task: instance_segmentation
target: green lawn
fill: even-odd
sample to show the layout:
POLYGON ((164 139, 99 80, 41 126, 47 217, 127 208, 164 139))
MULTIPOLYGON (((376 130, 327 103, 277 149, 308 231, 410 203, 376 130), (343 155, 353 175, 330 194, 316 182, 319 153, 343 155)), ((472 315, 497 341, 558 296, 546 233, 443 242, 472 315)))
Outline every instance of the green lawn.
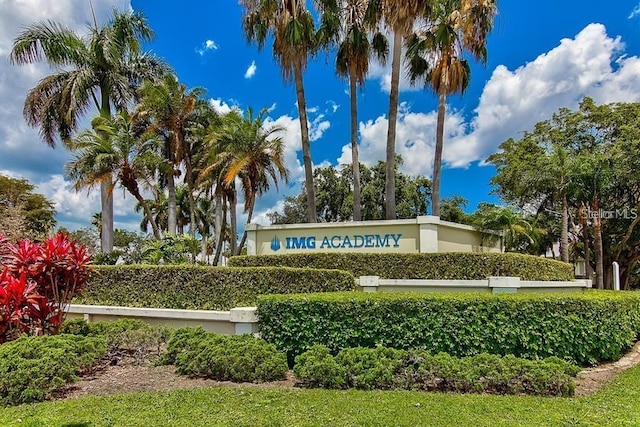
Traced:
POLYGON ((263 389, 247 387, 223 387, 185 391, 151 392, 105 397, 93 397, 0 409, 0 426, 7 426, 248 426, 514 426, 640 426, 640 366, 628 371, 600 393, 588 398, 545 398, 522 396, 493 396, 437 394, 410 392, 308 390, 302 389, 263 389))

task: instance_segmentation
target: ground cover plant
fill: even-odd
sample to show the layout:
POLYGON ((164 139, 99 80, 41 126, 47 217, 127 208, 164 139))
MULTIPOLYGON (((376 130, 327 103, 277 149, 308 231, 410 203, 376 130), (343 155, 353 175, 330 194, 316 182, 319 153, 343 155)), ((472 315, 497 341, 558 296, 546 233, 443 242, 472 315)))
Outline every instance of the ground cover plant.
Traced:
POLYGON ((355 289, 354 278, 350 273, 333 270, 317 270, 293 268, 236 268, 184 265, 163 266, 143 265, 127 265, 125 266, 102 266, 96 267, 97 274, 93 276, 85 293, 74 300, 76 304, 106 305, 117 306, 184 309, 227 310, 234 307, 255 305, 259 294, 346 291, 355 289))
POLYGON ((576 366, 555 357, 534 361, 514 357, 483 354, 461 358, 456 358, 444 353, 432 355, 425 351, 405 351, 381 347, 371 348, 350 348, 342 350, 334 357, 326 346, 318 345, 295 358, 294 373, 305 385, 311 387, 373 389, 396 389, 466 393, 523 394, 554 396, 572 396, 575 389, 574 378, 581 369, 576 366))
POLYGON ((514 276, 526 280, 541 280, 570 281, 574 278, 572 265, 558 261, 530 255, 511 253, 469 253, 382 254, 370 253, 327 253, 248 256, 233 257, 229 261, 229 266, 246 267, 265 266, 338 269, 351 272, 355 277, 373 275, 385 279, 427 279, 456 280, 483 280, 490 276, 514 276))
POLYGON ((433 354, 442 352, 459 357, 485 353, 537 359, 555 356, 582 365, 594 364, 600 361, 615 360, 634 343, 640 332, 640 294, 604 291, 585 293, 557 294, 519 294, 503 295, 481 294, 450 294, 394 293, 385 294, 339 293, 284 295, 268 295, 259 298, 257 314, 260 320, 261 336, 281 350, 287 352, 289 363, 293 363, 293 358, 317 344, 326 345, 334 355, 344 348, 381 346, 400 349, 424 349, 433 354))

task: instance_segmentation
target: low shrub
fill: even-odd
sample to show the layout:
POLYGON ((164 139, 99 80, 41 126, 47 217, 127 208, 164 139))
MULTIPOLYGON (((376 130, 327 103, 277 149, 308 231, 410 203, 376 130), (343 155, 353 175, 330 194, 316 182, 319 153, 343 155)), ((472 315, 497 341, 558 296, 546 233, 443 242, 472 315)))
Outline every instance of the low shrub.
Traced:
POLYGON ((256 267, 260 266, 335 269, 351 272, 355 277, 364 276, 378 276, 383 279, 430 279, 453 280, 483 280, 490 276, 515 276, 524 280, 567 281, 573 280, 573 265, 530 255, 511 253, 468 253, 383 254, 379 253, 324 253, 277 255, 241 256, 230 258, 228 265, 238 267, 256 267))
POLYGON ((64 322, 61 328, 61 332, 71 334, 104 338, 107 349, 107 356, 111 363, 117 363, 119 358, 128 356, 134 358, 137 364, 151 357, 156 358, 160 356, 162 347, 166 344, 171 334, 174 329, 166 325, 153 326, 148 323, 138 319, 121 319, 114 321, 93 322, 89 323, 82 319, 72 319, 64 322))
POLYGON ((594 291, 589 293, 555 294, 468 294, 336 293, 297 295, 273 295, 260 297, 257 310, 262 338, 286 352, 289 360, 318 344, 326 345, 334 355, 344 348, 381 346, 401 349, 424 349, 434 354, 442 352, 458 357, 487 353, 502 355, 512 354, 518 357, 536 359, 554 356, 581 364, 594 364, 600 361, 615 360, 630 347, 640 332, 640 294, 594 291))
POLYGON ((257 296, 261 294, 345 291, 354 289, 354 277, 349 273, 332 270, 319 270, 284 268, 232 268, 184 265, 176 266, 128 265, 124 266, 104 266, 96 267, 98 274, 92 277, 86 292, 73 302, 79 304, 184 309, 227 310, 234 307, 255 305, 257 296))
POLYGON ((288 368, 285 354, 278 352, 274 346, 249 335, 226 336, 205 332, 200 328, 181 328, 176 331, 168 343, 168 356, 162 359, 165 364, 171 361, 176 365, 176 373, 200 376, 223 381, 250 382, 261 382, 285 379, 288 368))
POLYGON ((373 389, 397 389, 464 393, 527 394, 546 396, 572 396, 575 389, 573 378, 581 370, 576 366, 554 357, 536 361, 526 360, 509 355, 504 357, 487 354, 456 358, 444 353, 432 355, 425 351, 405 351, 381 347, 373 348, 353 348, 341 350, 334 358, 327 347, 318 345, 297 357, 294 373, 303 384, 309 387, 373 389))
POLYGON ((10 342, 0 345, 0 404, 11 405, 41 401, 51 397, 56 390, 77 379, 77 374, 93 366, 106 352, 105 340, 97 337, 86 337, 71 335, 58 335, 56 336, 39 336, 31 337, 25 336, 10 342))

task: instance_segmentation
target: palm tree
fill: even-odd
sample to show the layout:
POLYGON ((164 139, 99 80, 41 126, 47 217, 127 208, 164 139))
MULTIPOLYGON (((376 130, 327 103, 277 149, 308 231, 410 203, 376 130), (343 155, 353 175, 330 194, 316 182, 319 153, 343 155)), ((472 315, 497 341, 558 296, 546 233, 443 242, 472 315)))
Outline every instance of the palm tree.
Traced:
POLYGON ((432 215, 440 216, 440 191, 441 171, 446 105, 447 96, 456 93, 463 94, 470 80, 470 68, 468 62, 462 55, 467 51, 475 59, 485 63, 487 58, 486 39, 492 29, 494 16, 497 12, 496 0, 442 0, 435 3, 424 24, 408 39, 407 54, 410 66, 409 73, 413 82, 423 76, 425 85, 431 87, 438 96, 438 106, 435 153, 434 158, 432 194, 432 215))
POLYGON ((327 43, 334 39, 338 40, 338 47, 335 66, 337 75, 349 81, 350 93, 352 166, 354 208, 353 206, 353 219, 359 222, 362 218, 362 210, 357 128, 358 124, 357 103, 357 89, 364 86, 366 77, 368 73, 370 57, 375 54, 380 62, 385 63, 388 52, 388 41, 379 31, 375 33, 371 42, 368 37, 372 27, 367 19, 369 8, 373 7, 374 1, 370 0, 347 0, 338 7, 335 0, 318 0, 318 5, 323 14, 323 23, 340 22, 336 29, 329 25, 322 25, 319 32, 321 42, 327 43))
POLYGON ((66 175, 74 181, 74 188, 78 190, 85 187, 90 188, 107 180, 110 184, 109 192, 113 192, 113 188, 117 182, 133 196, 143 208, 147 222, 151 224, 155 239, 161 239, 161 233, 154 219, 150 206, 142 196, 138 183, 149 171, 149 163, 157 161, 153 159, 156 140, 152 139, 140 139, 135 133, 129 113, 125 110, 111 120, 107 120, 100 116, 91 121, 93 129, 82 133, 67 143, 74 152, 74 158, 64 166, 66 175), (112 182, 112 176, 116 176, 116 182, 112 182))
POLYGON ((523 240, 530 244, 535 243, 535 232, 532 226, 524 217, 520 212, 511 207, 504 207, 495 205, 488 203, 480 203, 476 212, 473 213, 470 218, 471 223, 479 230, 490 230, 502 232, 503 244, 506 251, 515 251, 519 249, 519 245, 523 240))
POLYGON ((184 163, 186 171, 186 182, 189 190, 187 194, 192 221, 195 222, 195 207, 192 195, 196 183, 192 180, 193 172, 190 149, 187 144, 187 131, 198 107, 200 97, 205 91, 201 88, 194 88, 188 91, 185 85, 180 83, 175 75, 167 73, 161 82, 155 83, 147 81, 140 90, 141 99, 136 108, 136 115, 149 120, 149 133, 154 133, 162 136, 165 142, 164 153, 170 167, 166 176, 168 195, 168 221, 169 233, 175 234, 177 227, 177 210, 175 177, 180 174, 180 166, 184 163))
POLYGON ((306 68, 309 55, 313 54, 318 47, 313 16, 306 7, 306 0, 240 0, 244 9, 243 24, 244 31, 249 41, 255 41, 260 49, 264 47, 269 33, 273 31, 273 52, 280 65, 285 81, 293 79, 295 83, 301 133, 301 141, 305 174, 305 186, 307 198, 307 210, 308 222, 313 223, 317 222, 316 204, 313 181, 313 174, 305 96, 303 82, 303 73, 306 68))
POLYGON ((367 13, 367 20, 371 26, 383 24, 393 33, 392 58, 392 70, 390 87, 387 140, 386 147, 386 169, 385 192, 385 219, 396 219, 395 190, 395 148, 399 92, 400 71, 402 59, 401 54, 403 42, 403 38, 411 34, 414 24, 418 18, 428 13, 432 0, 373 0, 372 4, 367 13))
MULTIPOLYGON (((288 180, 288 172, 284 163, 284 144, 281 138, 275 135, 285 130, 282 126, 264 126, 264 118, 268 110, 264 109, 254 118, 252 108, 248 109, 245 117, 236 112, 229 113, 227 124, 219 141, 219 160, 224 166, 224 185, 229 186, 239 177, 245 201, 244 211, 247 215, 246 225, 251 222, 256 199, 270 189, 269 178, 277 188, 278 179, 288 180)), ((245 231, 234 255, 238 254, 244 245, 247 234, 245 225, 245 231)))
MULTIPOLYGON (((94 105, 100 116, 107 120, 111 117, 112 107, 119 111, 125 109, 128 102, 134 97, 135 87, 141 79, 159 75, 168 68, 165 64, 152 55, 142 53, 141 41, 151 41, 153 34, 143 14, 131 12, 123 13, 114 10, 110 22, 99 27, 94 15, 94 25, 88 37, 82 37, 71 30, 54 22, 41 22, 29 26, 15 38, 10 56, 11 62, 20 65, 45 61, 56 70, 53 74, 44 78, 28 93, 24 106, 24 115, 28 124, 39 128, 41 136, 48 145, 55 148, 57 136, 63 141, 68 141, 81 118, 90 106, 94 105)), ((101 246, 103 252, 111 252, 113 247, 113 199, 109 190, 112 186, 110 177, 105 176, 101 184, 102 231, 101 246)))

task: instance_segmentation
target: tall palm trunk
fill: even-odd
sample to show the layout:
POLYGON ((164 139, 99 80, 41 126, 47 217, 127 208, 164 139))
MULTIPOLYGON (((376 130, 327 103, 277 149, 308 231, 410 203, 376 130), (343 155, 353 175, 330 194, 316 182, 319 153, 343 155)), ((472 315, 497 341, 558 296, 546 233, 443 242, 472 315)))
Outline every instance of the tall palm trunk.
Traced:
POLYGON ((592 202, 593 209, 596 214, 593 219, 594 241, 594 249, 596 273, 596 289, 604 289, 604 261, 603 246, 601 226, 601 219, 599 215, 599 207, 597 198, 592 202))
POLYGON ((186 154, 184 158, 186 171, 187 191, 187 199, 189 206, 190 221, 190 225, 189 229, 191 237, 195 238, 196 232, 196 211, 195 200, 193 194, 195 190, 195 186, 193 174, 193 170, 189 151, 187 149, 188 147, 184 143, 186 154))
POLYGON ((167 215, 168 227, 168 233, 175 235, 177 230, 177 203, 175 181, 173 166, 171 170, 167 177, 167 189, 168 193, 167 200, 168 211, 167 215))
POLYGON ((228 198, 229 200, 229 205, 230 227, 231 231, 230 242, 230 251, 231 256, 236 255, 237 247, 237 192, 234 187, 231 192, 228 198))
POLYGON ((238 253, 239 254, 242 250, 246 242, 247 236, 247 232, 246 227, 250 224, 254 210, 255 202, 255 197, 253 197, 249 202, 248 208, 247 211, 247 218, 243 234, 237 249, 238 253))
POLYGON ((216 211, 215 216, 215 223, 214 225, 217 238, 216 251, 214 257, 213 265, 220 265, 220 257, 222 246, 224 239, 224 218, 226 217, 225 212, 225 206, 222 193, 217 185, 215 195, 215 206, 216 211))
POLYGON ((446 104, 446 94, 444 85, 440 88, 437 118, 436 140, 432 181, 432 215, 440 217, 440 188, 441 174, 442 156, 444 139, 446 104))
POLYGON ((562 206, 561 229, 560 254, 562 262, 569 262, 569 254, 568 231, 569 219, 568 208, 568 204, 566 194, 563 190, 562 201, 562 206))
POLYGON ((305 172, 305 186, 307 198, 307 215, 309 223, 317 223, 316 204, 313 177, 313 172, 310 148, 310 143, 308 125, 305 96, 303 84, 302 69, 300 62, 294 63, 294 76, 298 106, 301 131, 301 140, 303 155, 303 160, 305 172))
POLYGON ((351 120, 351 137, 352 159, 353 187, 353 197, 354 201, 353 218, 354 221, 360 221, 362 217, 360 179, 359 156, 358 150, 357 129, 358 124, 357 113, 357 78, 355 70, 352 68, 350 74, 351 120))
POLYGON ((592 275, 592 271, 590 261, 590 243, 588 225, 584 223, 583 230, 583 240, 584 250, 585 270, 585 274, 588 280, 592 275))
POLYGON ((105 253, 112 253, 114 242, 114 236, 113 231, 114 227, 113 222, 113 195, 111 190, 113 185, 111 176, 109 173, 109 177, 102 182, 100 186, 101 204, 101 250, 105 253))
POLYGON ((396 219, 395 188, 395 149, 397 120, 399 91, 399 83, 401 59, 402 39, 402 35, 397 32, 394 35, 393 45, 392 68, 391 82, 389 102, 389 113, 386 152, 386 166, 385 189, 385 218, 388 220, 396 219))
MULTIPOLYGON (((114 239, 113 209, 113 196, 112 192, 113 184, 112 174, 108 174, 107 178, 101 182, 100 188, 101 204, 101 250, 105 253, 110 253, 113 251, 114 239)), ((109 90, 105 87, 101 87, 101 101, 100 116, 108 120, 111 119, 110 96, 109 90)), ((109 136, 102 134, 102 137, 106 138, 109 136)))

